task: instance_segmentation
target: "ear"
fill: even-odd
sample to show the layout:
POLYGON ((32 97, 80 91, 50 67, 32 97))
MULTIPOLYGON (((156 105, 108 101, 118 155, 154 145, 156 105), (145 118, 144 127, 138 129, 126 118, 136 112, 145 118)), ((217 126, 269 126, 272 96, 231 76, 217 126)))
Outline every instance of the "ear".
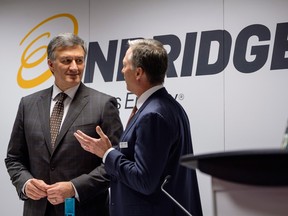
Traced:
POLYGON ((141 67, 137 67, 136 69, 136 73, 135 74, 138 79, 139 76, 139 78, 143 75, 144 71, 141 67))
POLYGON ((49 58, 47 62, 47 63, 51 72, 53 73, 54 69, 54 67, 53 63, 49 58))

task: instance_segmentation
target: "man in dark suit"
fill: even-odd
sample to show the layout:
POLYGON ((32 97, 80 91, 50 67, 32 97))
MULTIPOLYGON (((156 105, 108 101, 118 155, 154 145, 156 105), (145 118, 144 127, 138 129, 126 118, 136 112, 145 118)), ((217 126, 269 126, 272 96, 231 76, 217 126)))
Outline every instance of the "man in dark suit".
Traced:
POLYGON ((81 81, 84 69, 87 50, 83 40, 74 34, 66 33, 57 36, 50 41, 47 51, 48 55, 48 65, 55 78, 54 86, 22 98, 19 107, 12 132, 5 161, 10 176, 20 198, 24 201, 23 216, 64 216, 64 202, 66 198, 75 197, 75 212, 77 216, 88 216, 95 215, 104 216, 109 215, 108 196, 109 180, 103 168, 101 158, 82 149, 73 134, 78 128, 91 136, 98 136, 95 130, 96 125, 100 125, 115 146, 118 142, 123 130, 117 107, 117 102, 115 98, 85 86, 81 81), (55 144, 51 145, 50 128, 49 120, 55 103, 55 99, 60 92, 66 93, 67 97, 64 101, 64 114, 59 132, 55 144))
POLYGON ((163 86, 165 76, 167 68, 168 57, 166 51, 161 43, 152 39, 141 39, 139 40, 129 41, 129 47, 123 60, 123 67, 122 71, 127 85, 127 89, 136 95, 138 99, 136 103, 138 110, 127 126, 116 149, 112 148, 111 142, 100 127, 102 126, 97 126, 96 130, 101 138, 94 138, 79 130, 74 134, 84 149, 103 158, 105 169, 111 177, 111 195, 110 212, 111 216, 143 215, 148 216, 157 216, 161 215, 170 216, 178 216, 187 215, 184 211, 172 202, 160 188, 167 176, 170 176, 169 182, 165 186, 166 191, 171 195, 194 216, 198 216, 202 215, 202 211, 196 174, 195 170, 191 170, 179 165, 179 160, 180 156, 193 153, 189 121, 187 116, 184 110, 178 102, 169 94, 163 86))

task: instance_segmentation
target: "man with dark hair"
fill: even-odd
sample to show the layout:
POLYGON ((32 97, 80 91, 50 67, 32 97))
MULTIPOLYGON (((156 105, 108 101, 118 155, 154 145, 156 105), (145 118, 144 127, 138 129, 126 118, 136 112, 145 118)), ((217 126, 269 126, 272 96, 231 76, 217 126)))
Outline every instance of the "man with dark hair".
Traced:
POLYGON ((23 216, 64 216, 64 202, 66 198, 75 197, 75 215, 80 216, 89 216, 94 215, 105 216, 109 215, 108 206, 108 196, 109 180, 103 168, 101 158, 82 149, 73 134, 78 129, 92 136, 98 136, 94 129, 99 124, 114 145, 118 144, 119 138, 123 131, 122 125, 117 107, 117 102, 115 98, 85 86, 81 81, 85 67, 86 49, 84 41, 76 35, 69 33, 65 33, 57 36, 50 41, 47 51, 48 55, 48 65, 55 78, 54 86, 22 98, 19 107, 12 132, 5 160, 8 172, 20 198, 24 201, 23 216))

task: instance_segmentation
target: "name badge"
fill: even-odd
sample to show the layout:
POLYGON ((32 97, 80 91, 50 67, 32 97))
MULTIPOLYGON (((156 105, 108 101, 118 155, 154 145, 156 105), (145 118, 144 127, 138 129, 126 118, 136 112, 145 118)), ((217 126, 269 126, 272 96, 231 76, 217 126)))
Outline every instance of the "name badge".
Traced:
POLYGON ((128 142, 120 142, 119 144, 120 148, 128 148, 128 142))

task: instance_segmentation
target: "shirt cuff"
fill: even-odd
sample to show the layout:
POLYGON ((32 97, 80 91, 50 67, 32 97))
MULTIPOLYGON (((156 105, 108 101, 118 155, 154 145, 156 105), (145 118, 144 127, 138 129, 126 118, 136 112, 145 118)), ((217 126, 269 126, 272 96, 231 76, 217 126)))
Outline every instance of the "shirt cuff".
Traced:
POLYGON ((102 161, 105 165, 105 161, 108 154, 113 150, 114 150, 116 149, 112 147, 108 149, 104 154, 102 160, 102 161))
POLYGON ((74 187, 75 196, 74 196, 78 201, 79 203, 80 201, 79 195, 73 183, 71 182, 73 189, 74 187))
POLYGON ((25 188, 27 184, 31 179, 28 179, 24 184, 21 191, 22 191, 22 192, 26 197, 25 188))

